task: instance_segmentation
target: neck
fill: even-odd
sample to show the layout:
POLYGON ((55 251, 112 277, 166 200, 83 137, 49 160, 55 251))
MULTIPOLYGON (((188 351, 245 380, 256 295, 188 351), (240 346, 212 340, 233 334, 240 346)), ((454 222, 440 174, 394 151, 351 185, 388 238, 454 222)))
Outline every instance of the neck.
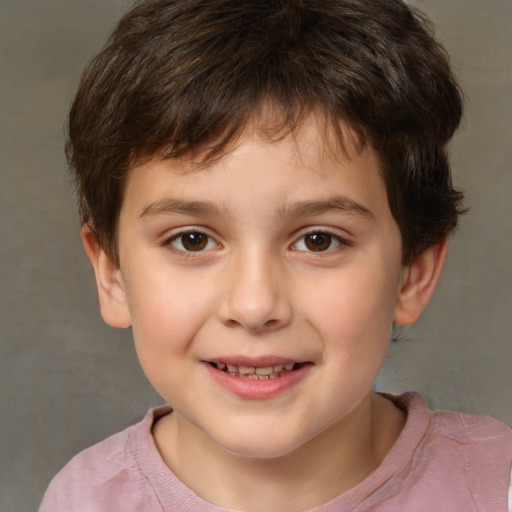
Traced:
POLYGON ((224 508, 254 512, 297 512, 315 507, 332 499, 357 485, 377 468, 397 438, 403 426, 405 416, 390 401, 370 393, 349 415, 291 453, 273 459, 261 459, 240 456, 226 451, 176 413, 161 419, 155 426, 153 434, 158 448, 164 460, 177 477, 201 497, 224 508))

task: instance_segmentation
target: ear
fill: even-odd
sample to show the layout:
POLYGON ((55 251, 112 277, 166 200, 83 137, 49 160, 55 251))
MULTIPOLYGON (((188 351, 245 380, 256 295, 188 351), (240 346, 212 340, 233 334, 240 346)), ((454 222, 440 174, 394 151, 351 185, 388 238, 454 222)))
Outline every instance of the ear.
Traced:
POLYGON ((416 322, 430 301, 432 297, 440 277, 447 253, 448 237, 444 237, 441 241, 430 247, 421 254, 415 257, 408 267, 404 270, 403 279, 394 315, 394 322, 400 325, 410 325, 416 322))
POLYGON ((81 232, 81 237, 86 252, 94 268, 101 312, 103 318, 106 323, 114 327, 125 328, 131 326, 131 320, 126 297, 125 289, 120 270, 116 265, 110 256, 107 255, 100 245, 97 236, 89 225, 83 225, 81 232))

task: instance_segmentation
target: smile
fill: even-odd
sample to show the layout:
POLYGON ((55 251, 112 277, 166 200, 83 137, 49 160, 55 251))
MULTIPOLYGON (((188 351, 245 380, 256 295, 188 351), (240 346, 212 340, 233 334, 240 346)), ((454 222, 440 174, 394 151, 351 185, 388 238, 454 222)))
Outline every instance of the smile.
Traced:
POLYGON ((220 358, 216 360, 203 361, 204 366, 208 370, 213 383, 219 385, 221 389, 243 400, 263 400, 275 398, 293 389, 308 376, 314 365, 311 361, 294 362, 289 359, 280 360, 274 357, 265 357, 252 359, 243 357, 233 357, 226 359, 220 358))
POLYGON ((262 380, 275 379, 283 376, 294 370, 298 369, 300 365, 296 363, 279 364, 270 366, 261 366, 257 367, 249 366, 237 366, 232 364, 219 362, 221 363, 210 363, 211 366, 225 373, 235 377, 258 380, 262 380))

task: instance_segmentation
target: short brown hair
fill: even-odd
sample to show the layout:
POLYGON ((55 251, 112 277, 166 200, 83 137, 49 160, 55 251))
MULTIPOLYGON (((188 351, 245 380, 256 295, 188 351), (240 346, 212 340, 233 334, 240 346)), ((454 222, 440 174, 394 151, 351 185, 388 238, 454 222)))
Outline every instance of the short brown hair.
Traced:
POLYGON ((451 71, 446 53, 433 36, 429 24, 422 15, 399 0, 150 0, 140 3, 122 19, 106 45, 85 70, 69 117, 68 161, 77 178, 81 221, 92 225, 104 250, 118 263, 116 230, 125 181, 134 162, 161 154, 167 158, 177 158, 191 152, 202 152, 207 160, 222 153, 233 142, 263 103, 269 101, 282 113, 282 129, 294 130, 312 110, 320 110, 332 126, 347 122, 363 142, 371 144, 378 153, 386 185, 390 209, 402 232, 404 264, 447 235, 456 226, 462 195, 453 188, 445 146, 459 124, 462 113, 462 96, 451 71))

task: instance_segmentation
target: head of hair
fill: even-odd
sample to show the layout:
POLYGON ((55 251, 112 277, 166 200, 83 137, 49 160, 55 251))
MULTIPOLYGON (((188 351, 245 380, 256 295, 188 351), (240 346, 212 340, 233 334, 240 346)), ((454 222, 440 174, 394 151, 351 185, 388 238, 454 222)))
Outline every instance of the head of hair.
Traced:
POLYGON ((281 121, 265 128, 268 137, 280 137, 295 130, 312 112, 320 112, 329 125, 343 138, 342 124, 350 127, 362 144, 370 144, 378 154, 391 212, 401 230, 404 265, 452 231, 457 223, 462 195, 452 187, 446 146, 460 122, 462 111, 461 94, 442 46, 435 40, 429 23, 421 14, 399 0, 197 0, 150 0, 140 3, 123 17, 102 51, 91 61, 84 73, 70 113, 67 157, 77 181, 81 221, 92 226, 104 250, 118 263, 117 226, 126 181, 134 164, 157 156, 171 159, 200 153, 204 163, 223 155, 236 141, 250 121, 269 103, 281 121))

